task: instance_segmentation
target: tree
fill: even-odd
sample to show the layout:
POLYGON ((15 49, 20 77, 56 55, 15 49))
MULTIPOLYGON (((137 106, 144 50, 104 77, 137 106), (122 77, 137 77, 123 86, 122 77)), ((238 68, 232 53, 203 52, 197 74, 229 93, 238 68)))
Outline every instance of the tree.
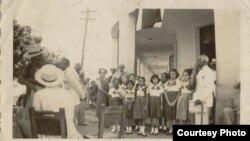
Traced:
POLYGON ((42 38, 40 37, 32 36, 32 28, 28 25, 22 26, 19 24, 18 24, 17 20, 14 20, 13 31, 13 77, 15 78, 19 76, 22 69, 27 63, 28 59, 27 61, 26 58, 23 58, 24 53, 25 53, 30 46, 30 45, 35 44, 40 44, 42 40, 42 38))

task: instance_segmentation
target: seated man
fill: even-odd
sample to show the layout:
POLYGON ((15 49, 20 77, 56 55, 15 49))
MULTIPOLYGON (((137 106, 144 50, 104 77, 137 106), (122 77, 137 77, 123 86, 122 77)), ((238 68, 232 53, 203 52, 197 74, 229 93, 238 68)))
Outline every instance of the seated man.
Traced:
POLYGON ((223 124, 232 125, 236 125, 234 124, 239 125, 240 123, 240 83, 236 83, 234 87, 237 91, 238 89, 237 93, 233 94, 228 100, 226 106, 223 111, 222 116, 222 120, 223 124))
POLYGON ((37 81, 45 86, 45 88, 37 92, 34 96, 34 98, 33 105, 36 111, 52 111, 56 112, 59 111, 59 108, 64 108, 65 110, 67 133, 68 138, 81 138, 81 136, 77 131, 75 127, 73 122, 74 112, 74 101, 71 95, 66 89, 59 87, 59 85, 63 83, 63 72, 59 69, 57 68, 53 65, 44 65, 41 69, 36 72, 35 78, 37 81))

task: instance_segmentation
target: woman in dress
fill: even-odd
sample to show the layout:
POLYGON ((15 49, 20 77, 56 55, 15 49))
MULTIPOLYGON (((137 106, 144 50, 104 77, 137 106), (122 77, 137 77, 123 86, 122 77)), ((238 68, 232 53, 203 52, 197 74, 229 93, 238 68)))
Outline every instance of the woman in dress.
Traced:
POLYGON ((107 70, 103 68, 101 68, 100 67, 99 72, 100 77, 96 79, 96 84, 98 88, 97 97, 97 103, 96 116, 99 117, 99 115, 101 108, 102 104, 106 104, 104 105, 109 106, 109 97, 108 93, 109 89, 109 82, 107 78, 106 79, 107 70))
POLYGON ((181 94, 179 98, 178 97, 177 108, 177 112, 176 119, 179 120, 179 124, 187 124, 188 117, 188 113, 189 101, 191 97, 192 93, 192 91, 189 85, 189 82, 191 73, 190 69, 185 69, 182 75, 181 84, 181 92, 180 90, 181 94))
POLYGON ((176 69, 171 69, 169 73, 170 74, 170 78, 166 84, 165 89, 165 93, 164 95, 166 100, 166 104, 165 108, 166 112, 165 113, 165 117, 168 121, 169 125, 169 130, 168 134, 172 134, 172 126, 176 119, 176 108, 177 102, 180 92, 180 86, 181 88, 180 81, 176 78, 178 78, 179 74, 176 69))

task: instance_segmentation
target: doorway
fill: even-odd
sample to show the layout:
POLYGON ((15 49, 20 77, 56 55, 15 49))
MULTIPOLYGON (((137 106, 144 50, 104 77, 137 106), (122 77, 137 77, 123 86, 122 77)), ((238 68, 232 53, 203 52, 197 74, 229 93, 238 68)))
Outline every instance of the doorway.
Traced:
POLYGON ((210 64, 215 61, 216 57, 215 40, 215 33, 214 24, 206 26, 200 28, 200 54, 203 54, 208 56, 209 60, 209 64, 210 64))

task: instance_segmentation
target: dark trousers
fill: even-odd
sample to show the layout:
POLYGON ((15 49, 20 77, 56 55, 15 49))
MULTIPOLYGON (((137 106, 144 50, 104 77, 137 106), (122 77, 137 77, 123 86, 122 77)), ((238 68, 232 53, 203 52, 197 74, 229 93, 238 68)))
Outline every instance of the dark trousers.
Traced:
POLYGON ((76 116, 78 119, 78 124, 80 125, 85 123, 85 101, 81 101, 79 105, 78 104, 76 110, 77 114, 76 116))

